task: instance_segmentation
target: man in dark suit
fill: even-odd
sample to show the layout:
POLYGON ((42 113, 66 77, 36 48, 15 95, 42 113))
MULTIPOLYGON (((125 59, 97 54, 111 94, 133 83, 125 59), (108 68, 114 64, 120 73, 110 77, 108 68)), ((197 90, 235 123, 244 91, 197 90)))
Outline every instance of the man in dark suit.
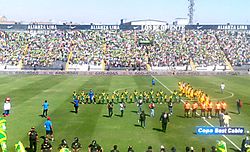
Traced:
POLYGON ((167 112, 163 112, 160 118, 160 122, 162 123, 162 131, 165 132, 166 132, 167 124, 169 121, 169 114, 167 112))

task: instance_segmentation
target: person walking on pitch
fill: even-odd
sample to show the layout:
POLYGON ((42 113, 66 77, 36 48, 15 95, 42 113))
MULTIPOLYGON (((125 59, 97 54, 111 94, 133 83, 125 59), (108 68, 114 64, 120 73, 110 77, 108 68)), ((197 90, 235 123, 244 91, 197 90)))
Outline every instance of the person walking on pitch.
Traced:
POLYGON ((49 105, 47 100, 45 100, 42 106, 43 106, 43 112, 42 117, 47 117, 48 113, 48 109, 49 105))
POLYGON ((160 122, 162 123, 162 131, 165 132, 166 132, 167 124, 169 121, 169 114, 167 112, 163 112, 160 118, 160 122))

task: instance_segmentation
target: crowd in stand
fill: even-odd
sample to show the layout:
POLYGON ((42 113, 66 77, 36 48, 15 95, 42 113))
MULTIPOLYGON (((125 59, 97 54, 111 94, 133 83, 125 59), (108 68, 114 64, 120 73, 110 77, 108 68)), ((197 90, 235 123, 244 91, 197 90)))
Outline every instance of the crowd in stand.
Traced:
POLYGON ((226 56, 233 66, 239 66, 247 64, 249 64, 250 60, 250 44, 249 46, 250 40, 250 33, 248 32, 241 32, 231 31, 227 31, 221 32, 223 31, 219 31, 215 34, 218 39, 219 44, 221 48, 224 52, 226 56))
POLYGON ((8 33, 8 34, 4 32, 0 32, 0 63, 4 63, 12 65, 18 65, 19 61, 20 60, 22 55, 21 56, 22 51, 25 41, 24 37, 26 37, 26 34, 24 33, 8 33))
POLYGON ((226 57, 233 66, 237 66, 249 64, 250 48, 249 34, 246 30, 241 32, 231 31, 195 30, 181 31, 140 31, 132 30, 128 31, 114 30, 88 30, 86 31, 53 31, 48 33, 38 34, 23 32, 6 32, 0 31, 0 61, 2 64, 15 65, 21 64, 31 66, 50 66, 56 61, 61 61, 65 62, 69 61, 70 64, 83 64, 100 65, 104 61, 108 67, 123 68, 131 68, 138 67, 145 70, 146 64, 153 66, 184 66, 190 64, 190 58, 197 65, 201 66, 218 65, 226 65, 224 60, 226 57))
POLYGON ((186 50, 189 54, 189 58, 190 56, 193 60, 195 64, 203 66, 216 65, 223 65, 224 63, 223 57, 224 55, 221 49, 220 48, 216 38, 214 34, 215 31, 187 31, 185 35, 184 50, 186 47, 186 50))
POLYGON ((69 51, 69 46, 70 44, 67 38, 64 34, 64 32, 57 32, 49 34, 34 34, 22 32, 12 32, 8 33, 4 32, 0 32, 0 62, 3 64, 13 65, 18 66, 21 60, 24 65, 33 66, 43 66, 45 67, 50 65, 54 62, 58 60, 65 60, 69 51))

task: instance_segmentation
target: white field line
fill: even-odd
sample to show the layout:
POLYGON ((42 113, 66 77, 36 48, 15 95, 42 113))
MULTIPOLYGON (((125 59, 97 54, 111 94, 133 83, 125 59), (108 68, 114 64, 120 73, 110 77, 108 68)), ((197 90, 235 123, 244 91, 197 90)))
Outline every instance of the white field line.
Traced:
MULTIPOLYGON (((224 135, 222 135, 226 140, 230 142, 233 146, 239 150, 241 150, 235 143, 226 136, 224 135)), ((171 93, 173 93, 173 91, 172 91, 160 81, 155 77, 156 76, 151 75, 156 81, 157 79, 157 83, 158 82, 171 93)), ((203 120, 209 125, 212 127, 214 127, 214 125, 213 125, 204 118, 203 120)), ((182 103, 185 103, 183 102, 185 101, 181 100, 182 103)), ((199 115, 198 112, 197 115, 199 115)))

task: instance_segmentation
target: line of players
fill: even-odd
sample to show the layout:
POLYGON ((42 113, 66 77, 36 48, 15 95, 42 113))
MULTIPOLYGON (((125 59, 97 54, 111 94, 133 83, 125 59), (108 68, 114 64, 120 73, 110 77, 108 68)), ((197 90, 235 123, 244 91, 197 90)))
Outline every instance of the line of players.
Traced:
POLYGON ((209 118, 213 117, 212 111, 214 110, 214 117, 219 117, 220 112, 221 113, 225 113, 227 106, 227 105, 224 101, 220 102, 219 101, 213 105, 213 102, 209 101, 207 105, 205 102, 198 104, 199 103, 195 101, 192 105, 188 102, 190 101, 186 101, 184 104, 184 117, 190 117, 190 113, 192 112, 192 117, 197 117, 197 113, 199 106, 201 111, 199 115, 202 117, 206 117, 207 116, 209 118))
POLYGON ((184 96, 191 100, 193 100, 197 99, 198 101, 199 102, 195 101, 192 105, 187 100, 184 104, 184 117, 189 117, 191 111, 192 113, 192 117, 197 117, 197 111, 200 106, 201 113, 200 114, 201 117, 205 117, 207 112, 207 117, 209 118, 213 117, 212 112, 214 108, 214 116, 218 118, 220 113, 225 113, 225 112, 227 108, 227 103, 226 105, 225 101, 217 101, 217 103, 213 104, 213 102, 211 101, 209 96, 203 91, 201 89, 195 90, 193 88, 189 83, 181 82, 178 83, 180 93, 179 94, 180 96, 184 96))
POLYGON ((77 99, 83 104, 89 104, 94 103, 101 104, 105 104, 110 102, 115 103, 125 102, 126 103, 136 103, 141 99, 142 99, 144 103, 152 103, 150 102, 157 103, 168 103, 169 100, 172 100, 179 101, 179 99, 176 91, 171 95, 166 94, 166 93, 161 90, 157 91, 155 91, 152 89, 149 91, 145 91, 139 92, 136 90, 133 91, 133 93, 129 93, 127 89, 123 90, 125 91, 115 91, 111 94, 108 94, 104 89, 101 93, 97 94, 94 94, 93 90, 90 90, 89 93, 86 93, 83 89, 78 95, 75 90, 72 95, 73 97, 73 102, 76 98, 77 99))

